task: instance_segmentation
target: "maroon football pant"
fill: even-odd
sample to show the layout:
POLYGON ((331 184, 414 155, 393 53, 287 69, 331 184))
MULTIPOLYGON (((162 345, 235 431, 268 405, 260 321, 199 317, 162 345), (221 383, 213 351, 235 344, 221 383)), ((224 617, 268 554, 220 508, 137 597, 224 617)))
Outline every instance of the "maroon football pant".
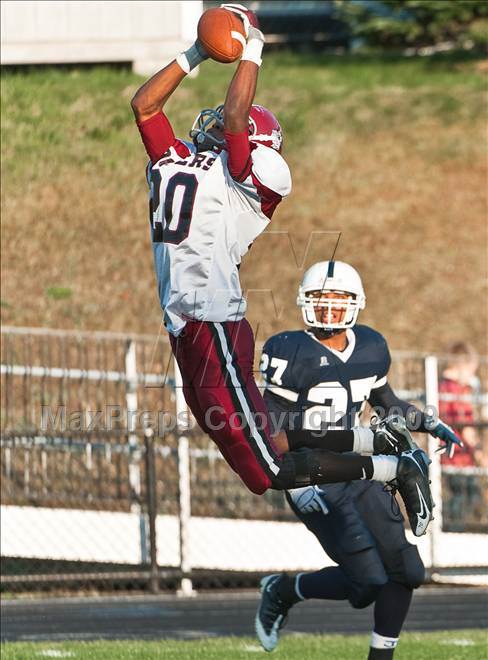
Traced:
POLYGON ((253 376, 254 347, 253 333, 247 319, 236 322, 187 322, 182 334, 177 337, 170 335, 171 345, 182 375, 184 396, 188 405, 202 430, 214 440, 225 459, 252 492, 262 494, 271 486, 273 477, 280 471, 281 461, 270 437, 268 411, 253 376))

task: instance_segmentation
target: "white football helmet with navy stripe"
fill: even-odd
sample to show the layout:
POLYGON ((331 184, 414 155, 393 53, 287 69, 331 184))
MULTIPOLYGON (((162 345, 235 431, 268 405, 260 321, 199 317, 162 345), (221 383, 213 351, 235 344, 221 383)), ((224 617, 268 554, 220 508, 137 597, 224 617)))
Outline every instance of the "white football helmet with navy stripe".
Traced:
POLYGON ((306 271, 299 287, 297 301, 297 305, 301 308, 304 321, 307 326, 332 330, 351 328, 355 325, 359 312, 365 308, 366 299, 360 276, 354 268, 346 263, 338 261, 323 261, 315 264, 306 271), (344 310, 340 320, 333 321, 333 310, 344 310), (333 293, 349 294, 347 298, 343 297, 325 297, 324 294, 333 293), (322 314, 317 315, 316 310, 320 310, 322 314), (325 308, 326 314, 322 313, 325 308))

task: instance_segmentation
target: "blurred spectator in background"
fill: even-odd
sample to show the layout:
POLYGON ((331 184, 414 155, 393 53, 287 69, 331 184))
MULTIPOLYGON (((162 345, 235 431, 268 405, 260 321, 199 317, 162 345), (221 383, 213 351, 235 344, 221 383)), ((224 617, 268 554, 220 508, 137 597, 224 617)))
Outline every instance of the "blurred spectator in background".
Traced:
POLYGON ((473 426, 475 422, 474 403, 474 395, 479 388, 479 380, 476 375, 479 364, 479 358, 473 347, 467 342, 459 341, 452 344, 448 350, 448 362, 439 384, 439 416, 457 432, 464 444, 464 448, 458 448, 451 460, 445 453, 442 458, 443 463, 458 467, 474 467, 482 464, 483 460, 479 435, 473 426))
POLYGON ((447 366, 443 372, 439 384, 439 414, 446 423, 452 426, 464 443, 463 448, 457 448, 452 459, 445 452, 442 456, 444 493, 443 501, 444 527, 446 531, 469 532, 470 521, 481 517, 486 502, 477 468, 481 467, 484 463, 480 436, 474 425, 476 421, 475 408, 475 396, 479 390, 480 384, 476 374, 479 364, 479 358, 473 347, 467 342, 459 341, 449 346, 447 366))

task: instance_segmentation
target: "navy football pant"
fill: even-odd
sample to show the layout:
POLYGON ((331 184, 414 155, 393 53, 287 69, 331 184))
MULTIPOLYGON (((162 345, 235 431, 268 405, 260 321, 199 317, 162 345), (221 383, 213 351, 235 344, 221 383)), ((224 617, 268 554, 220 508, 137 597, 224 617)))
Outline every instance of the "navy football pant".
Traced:
POLYGON ((297 516, 317 538, 325 551, 339 566, 311 573, 301 574, 299 586, 303 598, 348 599, 355 608, 365 607, 381 598, 382 590, 391 591, 390 583, 395 583, 404 587, 397 590, 397 594, 407 604, 400 616, 406 617, 412 590, 422 584, 424 577, 424 567, 416 547, 407 541, 402 515, 391 495, 383 491, 381 484, 370 482, 351 482, 324 486, 325 500, 330 512, 326 515, 318 512, 304 514, 297 510, 288 496, 288 501, 297 516))

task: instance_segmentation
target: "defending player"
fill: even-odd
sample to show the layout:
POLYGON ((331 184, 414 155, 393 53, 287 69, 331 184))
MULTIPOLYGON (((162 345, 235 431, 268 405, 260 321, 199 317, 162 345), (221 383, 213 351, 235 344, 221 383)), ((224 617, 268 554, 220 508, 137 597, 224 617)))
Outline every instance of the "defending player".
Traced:
MULTIPOLYGON (((407 429, 428 432, 442 440, 451 453, 459 441, 450 428, 397 397, 388 383, 390 356, 385 339, 372 328, 356 324, 359 311, 365 307, 365 297, 360 277, 350 265, 337 261, 315 263, 305 274, 299 288, 297 303, 302 311, 307 330, 280 333, 270 338, 264 345, 260 366, 267 385, 264 398, 273 419, 291 427, 290 414, 296 414, 295 424, 306 429, 355 427, 367 400, 379 415, 390 419, 378 425, 377 438, 383 433, 386 443, 391 433, 400 437, 419 455, 407 429)), ((340 600, 348 599, 353 607, 362 608, 374 602, 374 625, 369 660, 391 659, 410 604, 413 590, 424 581, 424 568, 416 547, 407 541, 402 516, 392 496, 378 483, 357 481, 327 486, 323 489, 315 486, 287 491, 287 500, 298 518, 315 534, 325 551, 339 566, 291 577, 285 574, 269 576, 262 581, 262 598, 256 619, 256 630, 263 647, 270 652, 277 645, 279 630, 290 607, 301 600, 316 598, 340 600)))
MULTIPOLYGON (((240 285, 238 268, 249 246, 267 226, 277 205, 292 189, 289 169, 281 154, 282 128, 271 111, 253 104, 264 38, 255 25, 255 15, 236 5, 225 6, 242 17, 248 36, 241 60, 229 85, 224 106, 200 112, 190 132, 193 142, 177 139, 162 108, 189 71, 208 57, 198 41, 150 79, 137 92, 131 103, 150 162, 146 171, 150 190, 150 224, 159 295, 172 348, 182 374, 185 398, 201 428, 216 442, 224 457, 252 492, 262 494, 269 488, 278 489, 363 478, 384 481, 398 478, 400 491, 411 514, 419 510, 419 488, 432 509, 426 464, 413 461, 411 455, 367 457, 334 453, 352 450, 357 437, 353 431, 332 431, 320 439, 303 430, 288 430, 271 438, 266 407, 253 378, 254 337, 244 316, 246 308, 240 285), (312 450, 289 451, 312 444, 312 450)), ((430 519, 430 515, 415 532, 422 534, 430 519)))

